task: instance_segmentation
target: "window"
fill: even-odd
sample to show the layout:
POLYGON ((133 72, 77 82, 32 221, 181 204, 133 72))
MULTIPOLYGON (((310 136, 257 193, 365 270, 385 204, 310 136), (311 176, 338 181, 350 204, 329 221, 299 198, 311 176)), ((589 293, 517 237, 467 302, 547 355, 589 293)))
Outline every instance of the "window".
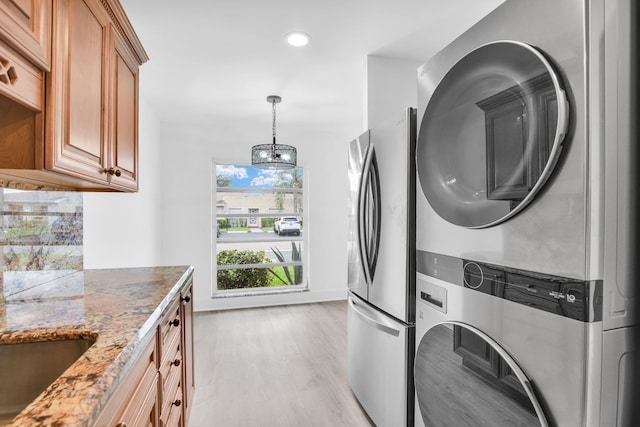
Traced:
POLYGON ((303 193, 303 168, 279 171, 257 169, 247 165, 216 164, 215 216, 212 221, 216 227, 216 239, 213 252, 216 262, 216 282, 213 293, 222 294, 232 292, 250 293, 280 289, 296 289, 305 288, 303 247, 304 242, 303 193))

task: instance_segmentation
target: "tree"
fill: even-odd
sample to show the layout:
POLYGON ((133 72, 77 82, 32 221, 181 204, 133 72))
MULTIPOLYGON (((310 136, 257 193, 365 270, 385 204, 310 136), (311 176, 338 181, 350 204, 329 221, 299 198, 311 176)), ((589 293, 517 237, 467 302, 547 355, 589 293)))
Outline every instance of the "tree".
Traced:
MULTIPOLYGON (((290 170, 280 171, 278 173, 278 180, 273 184, 273 188, 291 188, 302 189, 303 185, 303 173, 301 168, 295 168, 290 170)), ((302 211, 302 193, 293 192, 293 209, 294 213, 298 213, 302 211)), ((275 200, 275 204, 278 209, 284 210, 284 200, 286 192, 274 192, 275 200)))
POLYGON ((217 187, 230 187, 230 186, 232 182, 232 178, 228 176, 220 175, 216 175, 217 185, 217 187))

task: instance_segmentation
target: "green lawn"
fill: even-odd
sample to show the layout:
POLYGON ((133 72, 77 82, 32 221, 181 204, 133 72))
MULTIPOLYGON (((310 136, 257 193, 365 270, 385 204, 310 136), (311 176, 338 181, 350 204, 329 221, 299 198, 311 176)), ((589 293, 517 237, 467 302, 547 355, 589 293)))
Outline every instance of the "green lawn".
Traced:
MULTIPOLYGON (((269 287, 274 287, 285 286, 289 285, 286 277, 284 271, 284 267, 273 267, 272 270, 287 283, 283 283, 283 281, 279 279, 272 274, 271 274, 271 279, 269 283, 269 287)), ((292 266, 288 267, 290 275, 292 278, 294 275, 292 266)))

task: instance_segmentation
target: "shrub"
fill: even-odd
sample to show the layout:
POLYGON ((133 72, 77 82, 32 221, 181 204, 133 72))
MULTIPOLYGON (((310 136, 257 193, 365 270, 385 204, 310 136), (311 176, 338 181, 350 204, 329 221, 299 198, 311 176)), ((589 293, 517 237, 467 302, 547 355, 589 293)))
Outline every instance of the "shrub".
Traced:
MULTIPOLYGON (((286 277, 286 280, 281 277, 276 271, 275 269, 269 269, 268 271, 276 277, 285 285, 294 285, 302 283, 302 266, 293 266, 293 276, 292 276, 288 266, 282 270, 286 277)), ((292 261, 302 261, 302 254, 299 247, 296 246, 295 242, 291 242, 292 248, 292 261)), ((279 249, 272 247, 271 249, 281 263, 286 262, 285 257, 279 249)))
MULTIPOLYGON (((217 289, 239 289, 246 288, 267 287, 270 281, 269 270, 262 268, 250 268, 246 269, 240 269, 218 270, 217 275, 217 289)), ((264 251, 257 252, 249 250, 222 250, 217 255, 217 265, 224 265, 261 264, 271 261, 264 256, 264 251)))
POLYGON ((277 219, 278 218, 274 218, 266 217, 261 219, 261 227, 267 228, 269 227, 273 227, 275 222, 277 219))

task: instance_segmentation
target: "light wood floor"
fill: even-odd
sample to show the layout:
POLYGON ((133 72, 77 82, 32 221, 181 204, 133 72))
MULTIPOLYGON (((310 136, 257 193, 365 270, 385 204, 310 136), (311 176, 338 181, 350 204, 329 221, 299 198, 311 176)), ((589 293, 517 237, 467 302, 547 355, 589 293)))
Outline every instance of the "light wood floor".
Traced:
POLYGON ((302 426, 335 427, 339 426, 368 427, 372 425, 349 389, 346 373, 346 301, 201 313, 195 313, 195 362, 196 390, 189 427, 295 427, 302 426))

